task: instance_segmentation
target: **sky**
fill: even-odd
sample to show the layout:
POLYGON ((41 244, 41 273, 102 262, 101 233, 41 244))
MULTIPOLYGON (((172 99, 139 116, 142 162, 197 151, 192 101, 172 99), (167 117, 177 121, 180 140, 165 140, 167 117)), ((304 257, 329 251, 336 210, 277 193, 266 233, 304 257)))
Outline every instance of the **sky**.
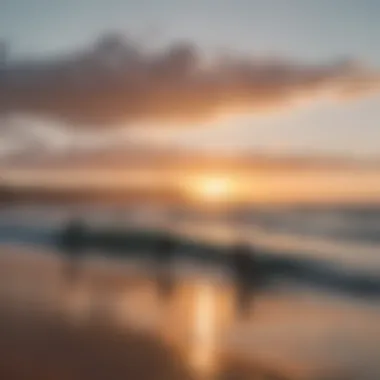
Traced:
MULTIPOLYGON (((184 94, 184 99, 190 96, 189 106, 180 101, 177 93, 170 94, 170 104, 152 97, 153 107, 137 104, 128 115, 128 123, 122 124, 144 143, 156 143, 182 147, 236 151, 302 153, 326 155, 367 156, 380 155, 380 96, 377 92, 380 75, 380 51, 378 47, 380 2, 376 0, 132 0, 0 0, 0 40, 4 40, 9 48, 10 62, 32 58, 41 60, 87 49, 100 36, 116 31, 139 46, 146 45, 158 50, 177 42, 187 41, 206 56, 227 54, 234 59, 233 68, 222 72, 216 80, 218 87, 184 94), (241 83, 241 78, 249 80, 251 72, 268 74, 267 62, 273 71, 273 63, 279 64, 277 83, 266 82, 263 92, 257 93, 257 79, 247 90, 241 83), (222 110, 214 111, 215 94, 232 96, 232 109, 222 101, 222 110), (150 114, 149 126, 137 124, 133 112, 150 114), (341 93, 350 92, 357 81, 365 86, 364 90, 347 99, 341 93), (166 128, 165 124, 176 108, 175 123, 187 125, 179 128, 166 128), (183 116, 196 108, 195 117, 183 124, 183 116), (241 68, 245 60, 252 57, 260 61, 241 68), (288 105, 288 100, 306 100, 299 106, 288 105), (226 77, 233 84, 222 86, 219 82, 226 77), (236 101, 243 93, 248 101, 236 101), (334 96, 326 96, 325 91, 332 91, 334 96), (243 69, 250 72, 245 77, 241 73, 243 69), (365 73, 356 71, 356 63, 365 73), (262 94, 268 95, 263 105, 262 94), (203 104, 212 103, 208 108, 203 104)), ((30 141, 30 135, 41 140, 41 144, 57 146, 57 142, 70 140, 59 119, 39 120, 41 128, 33 130, 5 128, 0 133, 0 150, 7 154, 20 142, 30 141)), ((66 110, 65 128, 75 124, 75 131, 93 136, 99 133, 99 126, 90 128, 80 126, 85 115, 87 125, 101 118, 107 132, 112 120, 103 113, 80 113, 81 119, 66 110)), ((109 107, 117 116, 122 107, 109 107)), ((157 93, 157 88, 151 85, 149 95, 157 93)), ((29 111, 32 107, 28 101, 23 107, 29 111)), ((48 111, 57 110, 57 106, 53 103, 48 111)), ((95 103, 96 98, 88 104, 93 108, 95 103)), ((114 124, 121 125, 120 119, 114 124)), ((116 134, 115 141, 121 140, 116 134)))

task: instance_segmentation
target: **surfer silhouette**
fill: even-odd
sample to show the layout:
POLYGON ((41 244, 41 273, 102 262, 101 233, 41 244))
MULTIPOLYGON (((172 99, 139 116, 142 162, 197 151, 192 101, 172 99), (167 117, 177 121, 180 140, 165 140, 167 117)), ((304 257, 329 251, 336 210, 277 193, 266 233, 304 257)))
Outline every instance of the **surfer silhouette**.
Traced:
POLYGON ((66 256, 66 260, 63 274, 65 279, 69 282, 73 282, 77 280, 79 276, 81 268, 80 267, 80 262, 83 257, 85 246, 86 232, 86 228, 84 224, 81 220, 77 219, 72 219, 68 224, 64 230, 60 238, 60 242, 61 248, 66 256))
POLYGON ((236 312, 239 318, 245 318, 249 316, 251 305, 254 284, 257 280, 257 268, 254 250, 247 244, 240 243, 232 248, 231 252, 229 265, 232 272, 235 289, 235 302, 236 312))
POLYGON ((175 284, 172 271, 172 266, 175 253, 177 246, 176 242, 171 237, 165 236, 158 239, 155 248, 154 256, 156 268, 156 280, 158 292, 160 299, 166 301, 171 298, 174 290, 175 284))

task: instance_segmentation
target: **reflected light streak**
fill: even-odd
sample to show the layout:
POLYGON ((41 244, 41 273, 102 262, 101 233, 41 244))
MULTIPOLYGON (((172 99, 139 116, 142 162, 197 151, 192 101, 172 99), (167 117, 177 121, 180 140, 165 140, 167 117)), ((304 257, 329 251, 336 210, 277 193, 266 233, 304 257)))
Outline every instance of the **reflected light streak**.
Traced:
POLYGON ((204 282, 199 284, 196 293, 194 323, 194 331, 192 345, 190 355, 190 363, 198 373, 206 375, 213 371, 215 363, 216 335, 216 295, 211 283, 204 282))

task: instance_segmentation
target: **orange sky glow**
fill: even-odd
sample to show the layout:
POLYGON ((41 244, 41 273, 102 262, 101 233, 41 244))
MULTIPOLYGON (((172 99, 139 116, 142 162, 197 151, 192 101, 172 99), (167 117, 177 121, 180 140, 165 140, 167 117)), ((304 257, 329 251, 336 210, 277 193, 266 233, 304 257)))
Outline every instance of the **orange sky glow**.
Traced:
POLYGON ((269 172, 235 172, 231 170, 224 170, 204 172, 189 171, 119 170, 100 170, 89 172, 83 169, 62 171, 46 170, 19 170, 8 170, 1 173, 4 182, 21 187, 30 186, 42 187, 48 189, 95 189, 107 191, 124 189, 127 195, 129 190, 146 189, 153 191, 163 189, 173 189, 178 191, 190 202, 206 204, 216 204, 247 202, 326 202, 355 201, 359 202, 380 201, 380 176, 377 170, 371 170, 355 172, 347 170, 336 172, 327 169, 323 171, 300 170, 269 172))

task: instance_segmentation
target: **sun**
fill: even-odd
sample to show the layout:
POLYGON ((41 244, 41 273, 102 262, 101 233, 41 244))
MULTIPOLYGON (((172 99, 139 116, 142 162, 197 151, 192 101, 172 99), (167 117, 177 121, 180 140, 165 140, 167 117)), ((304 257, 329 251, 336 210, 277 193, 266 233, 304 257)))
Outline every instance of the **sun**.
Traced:
POLYGON ((199 199, 209 202, 219 202, 227 200, 232 194, 233 187, 232 181, 226 177, 213 177, 202 177, 197 180, 196 179, 192 185, 193 190, 195 194, 199 199))
POLYGON ((199 190, 205 198, 216 199, 223 198, 228 194, 229 186, 227 179, 223 178, 208 178, 210 179, 205 179, 199 184, 200 188, 199 190))

